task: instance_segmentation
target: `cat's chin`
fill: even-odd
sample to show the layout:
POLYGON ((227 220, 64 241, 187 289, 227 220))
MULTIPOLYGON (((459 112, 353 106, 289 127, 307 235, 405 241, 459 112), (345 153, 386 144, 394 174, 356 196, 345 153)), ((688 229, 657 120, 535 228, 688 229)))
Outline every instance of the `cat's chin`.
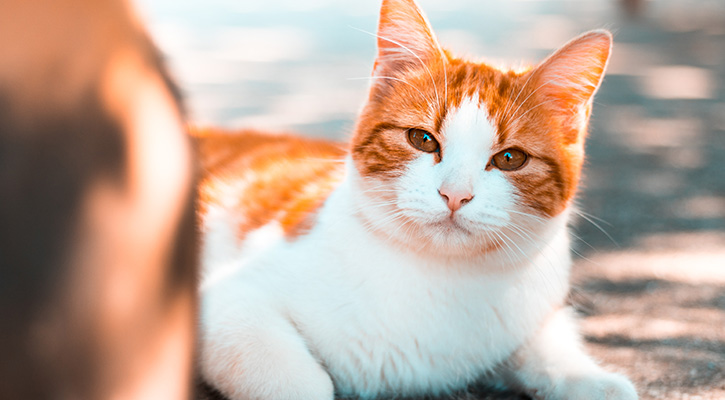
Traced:
POLYGON ((389 234, 391 239, 412 252, 427 257, 453 259, 467 259, 484 257, 488 254, 498 251, 501 247, 501 243, 493 232, 484 228, 471 226, 455 218, 446 217, 436 221, 408 221, 405 229, 393 229, 389 234), (406 232, 398 237, 395 232, 406 232))
POLYGON ((447 234, 457 235, 462 234, 469 236, 473 234, 472 230, 463 223, 456 218, 451 216, 429 224, 431 228, 447 234))

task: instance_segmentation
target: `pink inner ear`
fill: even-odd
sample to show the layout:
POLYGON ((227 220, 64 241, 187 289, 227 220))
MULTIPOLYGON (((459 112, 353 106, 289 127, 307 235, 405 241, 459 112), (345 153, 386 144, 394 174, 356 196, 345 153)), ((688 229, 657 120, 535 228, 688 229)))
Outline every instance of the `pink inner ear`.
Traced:
POLYGON ((612 37, 609 32, 601 30, 588 32, 566 44, 547 59, 535 69, 534 73, 538 75, 536 88, 547 97, 557 99, 559 104, 567 110, 578 110, 589 104, 600 85, 610 56, 612 44, 612 37))
POLYGON ((397 72, 441 56, 442 52, 430 25, 422 11, 413 0, 384 0, 382 4, 378 29, 378 56, 375 62, 374 75, 382 75, 397 72))

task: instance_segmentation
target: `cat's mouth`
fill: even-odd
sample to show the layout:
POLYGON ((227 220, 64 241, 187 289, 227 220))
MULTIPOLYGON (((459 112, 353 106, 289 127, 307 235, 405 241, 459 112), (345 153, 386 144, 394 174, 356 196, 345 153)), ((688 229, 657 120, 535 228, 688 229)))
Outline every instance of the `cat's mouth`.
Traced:
POLYGON ((451 214, 432 224, 436 228, 446 233, 457 233, 472 234, 473 232, 463 223, 459 219, 453 212, 451 214))

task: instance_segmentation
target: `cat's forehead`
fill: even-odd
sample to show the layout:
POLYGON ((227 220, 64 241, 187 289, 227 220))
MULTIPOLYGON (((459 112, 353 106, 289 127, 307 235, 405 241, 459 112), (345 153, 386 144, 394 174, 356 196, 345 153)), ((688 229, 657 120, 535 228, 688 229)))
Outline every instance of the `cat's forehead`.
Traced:
POLYGON ((447 147, 452 147, 454 143, 463 144, 465 148, 477 152, 481 152, 492 148, 497 138, 497 129, 491 121, 487 106, 478 93, 475 93, 464 98, 454 107, 450 109, 445 118, 442 127, 441 132, 445 137, 444 145, 447 147))
POLYGON ((513 70, 500 69, 483 62, 474 62, 456 58, 451 58, 447 64, 443 64, 440 69, 436 71, 446 83, 446 88, 448 95, 446 100, 449 107, 456 108, 466 101, 475 96, 489 107, 489 110, 498 106, 502 106, 505 99, 511 95, 512 90, 517 84, 520 78, 525 72, 513 70))
POLYGON ((474 62, 458 59, 451 59, 449 64, 436 72, 442 75, 442 79, 446 82, 446 103, 444 108, 440 110, 440 123, 453 118, 450 114, 457 114, 463 110, 467 112, 463 115, 470 115, 474 108, 480 109, 479 113, 484 113, 489 121, 496 122, 512 101, 512 95, 518 92, 521 77, 525 72, 510 70, 500 69, 481 62, 474 62))

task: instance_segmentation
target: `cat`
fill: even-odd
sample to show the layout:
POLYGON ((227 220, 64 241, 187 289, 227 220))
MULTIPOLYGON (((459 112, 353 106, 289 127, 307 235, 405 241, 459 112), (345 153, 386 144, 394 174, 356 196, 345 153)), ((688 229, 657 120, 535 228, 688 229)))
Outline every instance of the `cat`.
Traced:
POLYGON ((383 0, 377 36, 378 51, 369 94, 348 145, 281 134, 197 129, 196 134, 203 169, 199 193, 199 218, 203 235, 199 367, 203 378, 230 399, 329 400, 341 395, 370 399, 386 396, 443 395, 480 381, 521 391, 539 399, 630 400, 638 395, 627 377, 604 371, 583 351, 573 312, 565 306, 571 262, 567 225, 582 168, 585 138, 594 95, 602 81, 613 43, 609 31, 590 31, 570 41, 538 65, 522 71, 505 70, 455 57, 441 48, 423 12, 413 0, 383 0))

